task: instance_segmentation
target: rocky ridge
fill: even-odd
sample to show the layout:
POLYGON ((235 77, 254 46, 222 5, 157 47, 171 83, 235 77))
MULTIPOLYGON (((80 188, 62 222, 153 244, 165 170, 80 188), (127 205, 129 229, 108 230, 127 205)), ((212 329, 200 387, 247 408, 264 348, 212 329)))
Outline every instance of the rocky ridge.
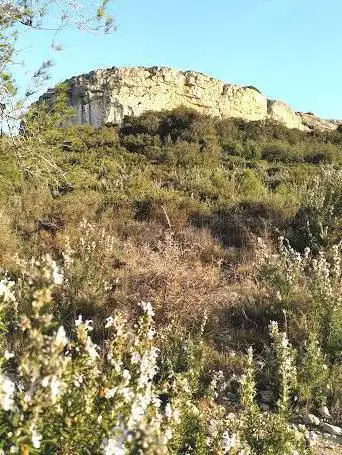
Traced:
MULTIPOLYGON (((169 110, 182 106, 194 109, 202 113, 220 118, 241 118, 248 121, 271 119, 282 123, 289 128, 296 128, 302 130, 310 130, 314 128, 325 130, 333 130, 337 128, 339 122, 320 119, 310 113, 298 113, 281 101, 267 99, 259 90, 251 86, 244 87, 223 82, 198 72, 190 71, 178 71, 164 67, 130 67, 120 68, 114 67, 109 69, 100 69, 85 75, 76 76, 66 81, 69 87, 70 104, 75 110, 75 116, 70 120, 70 124, 90 124, 96 127, 106 124, 120 124, 125 115, 137 116, 148 110, 169 110)), ((50 89, 40 98, 49 102, 53 99, 54 89, 50 89)))

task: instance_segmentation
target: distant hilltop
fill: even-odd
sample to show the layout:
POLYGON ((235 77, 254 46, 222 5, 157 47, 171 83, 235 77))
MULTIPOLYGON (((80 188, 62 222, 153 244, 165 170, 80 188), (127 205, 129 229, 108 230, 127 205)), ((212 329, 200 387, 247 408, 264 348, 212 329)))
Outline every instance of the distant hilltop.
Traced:
MULTIPOLYGON (((198 72, 190 71, 177 71, 173 69, 164 67, 128 67, 120 68, 114 67, 109 69, 100 69, 85 75, 76 76, 66 81, 69 88, 70 104, 75 110, 75 116, 70 120, 70 124, 90 124, 96 127, 107 124, 120 124, 126 115, 138 116, 147 111, 171 110, 181 106, 191 108, 204 114, 221 118, 241 118, 247 121, 272 119, 281 123, 288 127, 303 130, 319 129, 324 130, 335 130, 340 122, 338 121, 320 119, 311 113, 296 112, 285 103, 280 101, 267 99, 257 88, 250 86, 244 87, 223 82, 198 72)), ((54 89, 50 89, 40 98, 49 102, 53 101, 54 89)))

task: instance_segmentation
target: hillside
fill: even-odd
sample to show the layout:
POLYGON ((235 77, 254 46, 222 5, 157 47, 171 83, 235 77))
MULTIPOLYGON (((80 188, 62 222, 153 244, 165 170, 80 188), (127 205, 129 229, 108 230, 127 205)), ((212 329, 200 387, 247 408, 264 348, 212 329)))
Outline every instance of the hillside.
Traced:
POLYGON ((13 440, 7 428, 17 428, 19 414, 28 421, 18 438, 19 447, 32 447, 31 438, 38 432, 39 450, 31 453, 178 454, 257 454, 282 455, 325 453, 324 446, 335 446, 336 453, 341 453, 339 437, 330 437, 323 445, 320 434, 339 431, 342 423, 342 314, 341 310, 342 130, 290 129, 268 117, 252 121, 208 115, 184 108, 124 116, 117 125, 55 127, 74 113, 63 107, 64 91, 53 109, 37 104, 25 120, 25 137, 0 139, 0 263, 4 271, 0 286, 4 330, 11 334, 4 341, 9 382, 15 372, 21 378, 23 390, 6 389, 0 396, 10 412, 0 436, 4 448, 13 440), (314 414, 317 420, 308 421, 308 414, 314 414), (317 436, 320 449, 315 453, 317 436))
MULTIPOLYGON (((74 124, 90 124, 97 127, 107 124, 120 124, 126 115, 138 116, 149 110, 159 111, 170 110, 184 106, 193 109, 202 114, 224 119, 229 118, 240 118, 246 121, 263 120, 269 119, 280 122, 289 128, 296 128, 300 130, 310 130, 314 129, 329 130, 336 130, 338 122, 321 119, 310 113, 302 113, 293 111, 286 103, 280 101, 267 99, 257 88, 250 86, 242 87, 217 80, 204 74, 193 71, 177 71, 171 68, 159 67, 139 67, 115 68, 97 70, 85 75, 77 76, 65 82, 69 92, 69 101, 75 112, 75 116, 68 122, 74 124)), ((50 89, 41 99, 47 101, 53 99, 54 89, 50 89)))

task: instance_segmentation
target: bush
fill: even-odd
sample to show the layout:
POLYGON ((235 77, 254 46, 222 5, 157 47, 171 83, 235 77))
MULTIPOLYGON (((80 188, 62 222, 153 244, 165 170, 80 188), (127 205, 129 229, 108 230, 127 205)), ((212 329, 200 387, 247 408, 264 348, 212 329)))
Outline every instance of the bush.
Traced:
POLYGON ((249 169, 246 169, 237 175, 238 192, 243 195, 243 197, 252 199, 254 198, 258 199, 266 193, 266 189, 262 181, 258 177, 255 172, 249 169))
POLYGON ((301 350, 301 361, 306 364, 300 367, 301 383, 299 387, 301 399, 312 404, 317 404, 326 400, 329 395, 327 384, 328 370, 334 371, 335 365, 339 365, 341 352, 342 316, 340 303, 341 275, 340 265, 341 257, 341 245, 335 245, 329 253, 319 252, 318 256, 311 255, 308 248, 302 255, 283 243, 281 238, 279 255, 265 255, 266 261, 262 261, 259 278, 264 288, 265 294, 269 296, 269 303, 275 319, 281 318, 281 312, 285 317, 290 336, 299 347, 305 339, 304 349, 301 350))
POLYGON ((311 133, 292 131, 271 122, 245 122, 239 119, 215 120, 183 108, 173 112, 147 113, 140 118, 126 119, 122 128, 52 127, 32 136, 0 139, 1 171, 0 264, 8 270, 0 284, 1 301, 11 299, 2 308, 3 377, 4 391, 0 386, 0 400, 19 403, 11 414, 0 411, 0 449, 36 453, 126 453, 214 453, 285 454, 306 453, 309 442, 290 425, 294 413, 313 410, 325 403, 337 419, 341 412, 341 310, 340 235, 342 223, 338 133, 311 133), (136 388, 142 366, 131 361, 134 346, 147 353, 160 348, 148 386, 154 397, 138 430, 133 422, 132 400, 140 400, 142 391, 136 388), (146 339, 140 320, 146 317, 136 302, 150 301, 155 311, 156 334, 146 339), (328 153, 334 165, 325 167, 303 161, 320 152, 328 153), (265 387, 274 393, 269 412, 260 411, 260 400, 265 387), (278 149, 271 159, 280 160, 276 165, 260 157, 271 147, 278 149), (120 337, 105 321, 111 314, 122 333, 120 337), (68 344, 57 349, 55 341, 65 330, 68 344), (31 256, 51 255, 60 265, 49 259, 31 261, 31 256), (269 334, 269 320, 280 321, 276 332, 269 334), (281 233, 290 240, 276 247, 275 242, 281 233), (57 403, 51 403, 51 393, 60 385, 57 403), (248 346, 253 346, 254 358, 244 355, 248 346), (99 355, 88 364, 89 351, 99 355), (118 392, 123 388, 123 396, 102 396, 118 392), (108 355, 122 360, 119 367, 108 355), (203 328, 203 313, 209 321, 203 328), (79 339, 78 330, 88 335, 79 339))
POLYGON ((262 155, 262 159, 272 162, 295 163, 303 161, 302 157, 298 150, 294 149, 285 143, 279 142, 275 142, 273 143, 267 143, 263 148, 262 155))
MULTIPOLYGON (((158 373, 165 369, 156 346, 157 338, 153 322, 153 311, 150 304, 141 302, 142 313, 133 331, 122 313, 107 317, 103 329, 104 335, 100 345, 92 341, 93 322, 78 316, 67 334, 63 326, 59 325, 50 312, 55 291, 63 285, 64 273, 49 256, 24 267, 27 279, 17 283, 4 276, 0 284, 0 296, 2 307, 2 335, 9 326, 16 327, 15 336, 5 345, 3 337, 1 348, 4 359, 0 376, 1 390, 0 396, 1 448, 5 453, 70 453, 85 452, 102 453, 107 455, 137 453, 183 453, 190 450, 198 454, 251 453, 289 455, 298 449, 302 455, 310 453, 304 434, 290 427, 284 417, 284 408, 287 404, 289 380, 287 372, 288 354, 280 354, 280 379, 282 400, 277 414, 263 414, 255 404, 255 389, 252 354, 248 356, 245 375, 241 376, 241 411, 233 415, 215 401, 225 387, 220 373, 214 376, 208 391, 198 396, 196 385, 201 369, 201 357, 196 368, 196 357, 202 353, 193 342, 187 343, 188 366, 181 372, 172 370, 165 381, 158 373), (19 341, 25 339, 25 349, 21 349, 19 341), (17 314, 12 313, 12 304, 17 306, 17 314)), ((277 344, 278 352, 283 352, 281 345, 277 344)), ((286 335, 274 332, 275 337, 286 335)), ((204 324, 198 335, 203 333, 204 324)))
POLYGON ((341 227, 342 209, 342 193, 341 188, 342 174, 340 170, 336 170, 331 167, 326 167, 321 169, 319 173, 307 182, 301 189, 301 205, 289 227, 289 237, 290 241, 295 248, 301 251, 308 247, 316 251, 322 247, 331 245, 338 241, 341 227))

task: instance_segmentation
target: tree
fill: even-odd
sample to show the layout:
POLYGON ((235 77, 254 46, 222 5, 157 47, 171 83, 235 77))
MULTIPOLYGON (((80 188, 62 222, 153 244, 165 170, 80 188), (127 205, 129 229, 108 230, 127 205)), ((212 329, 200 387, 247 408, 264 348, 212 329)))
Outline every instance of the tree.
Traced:
POLYGON ((23 30, 53 31, 53 37, 52 46, 58 51, 59 47, 55 41, 58 33, 67 28, 74 28, 82 31, 87 30, 97 32, 110 32, 113 28, 113 19, 108 10, 108 0, 103 0, 97 5, 91 1, 83 0, 0 0, 0 120, 1 132, 5 129, 9 130, 21 115, 24 106, 42 82, 48 78, 48 70, 51 66, 51 61, 42 62, 41 66, 35 72, 33 76, 33 89, 29 89, 20 101, 16 96, 17 90, 13 77, 13 69, 17 62, 18 56, 17 42, 23 30))
POLYGON ((32 101, 32 97, 44 84, 49 77, 49 70, 52 65, 50 60, 41 63, 32 76, 28 89, 25 94, 22 87, 17 88, 13 75, 20 56, 19 43, 24 32, 41 32, 48 31, 52 33, 52 46, 55 50, 59 50, 56 40, 60 32, 68 28, 82 31, 103 32, 107 33, 114 29, 113 19, 109 11, 108 0, 100 0, 97 6, 93 0, 0 0, 0 151, 11 154, 15 160, 23 181, 33 178, 41 185, 43 182, 50 187, 64 180, 64 174, 54 161, 50 151, 40 133, 43 125, 55 126, 61 120, 61 115, 68 112, 67 100, 63 93, 62 86, 57 94, 61 103, 64 99, 64 104, 60 112, 34 108, 29 110, 29 114, 34 120, 28 135, 17 134, 22 128, 24 115, 32 101), (36 110, 42 117, 35 116, 36 110))

